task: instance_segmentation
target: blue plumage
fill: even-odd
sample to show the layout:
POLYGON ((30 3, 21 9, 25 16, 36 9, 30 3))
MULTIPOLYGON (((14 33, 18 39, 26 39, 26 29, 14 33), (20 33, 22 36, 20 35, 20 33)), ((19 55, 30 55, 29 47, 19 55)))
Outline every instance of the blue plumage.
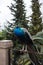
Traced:
POLYGON ((23 36, 24 35, 24 31, 19 27, 16 27, 13 31, 13 33, 17 36, 23 36))

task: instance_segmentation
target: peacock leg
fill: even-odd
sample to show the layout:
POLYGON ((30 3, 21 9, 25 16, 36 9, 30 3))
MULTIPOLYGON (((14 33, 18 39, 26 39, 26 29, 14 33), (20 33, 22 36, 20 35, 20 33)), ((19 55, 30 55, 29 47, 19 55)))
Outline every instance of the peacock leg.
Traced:
POLYGON ((23 45, 21 50, 19 51, 24 51, 24 45, 23 45))
POLYGON ((25 51, 27 51, 27 45, 25 45, 25 51))

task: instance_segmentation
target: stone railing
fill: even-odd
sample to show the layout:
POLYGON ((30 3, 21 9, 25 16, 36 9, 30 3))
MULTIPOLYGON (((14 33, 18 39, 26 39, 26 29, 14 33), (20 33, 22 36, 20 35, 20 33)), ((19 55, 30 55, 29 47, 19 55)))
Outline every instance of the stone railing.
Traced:
POLYGON ((0 65, 10 65, 9 60, 9 54, 10 56, 9 51, 13 46, 13 44, 11 40, 1 40, 0 43, 0 65))

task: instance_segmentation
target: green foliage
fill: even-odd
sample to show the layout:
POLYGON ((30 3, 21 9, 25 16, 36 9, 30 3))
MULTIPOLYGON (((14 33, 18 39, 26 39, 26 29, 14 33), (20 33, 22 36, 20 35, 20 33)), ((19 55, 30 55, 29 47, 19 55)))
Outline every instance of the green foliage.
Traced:
POLYGON ((3 39, 2 32, 0 32, 0 40, 2 40, 3 39))
POLYGON ((1 33, 0 31, 0 40, 6 39, 6 31, 4 29, 1 33))
POLYGON ((28 22, 26 19, 26 15, 25 8, 23 0, 14 0, 15 3, 13 3, 15 4, 11 3, 11 7, 8 6, 11 11, 11 15, 12 14, 14 18, 12 20, 14 21, 13 25, 17 25, 23 27, 28 28, 28 24, 27 26, 28 22))
POLYGON ((27 65, 31 64, 28 54, 24 54, 26 55, 21 55, 18 61, 18 64, 21 65, 27 65))
MULTIPOLYGON (((18 39, 15 35, 13 35, 13 30, 15 28, 16 25, 20 26, 20 27, 25 27, 25 28, 28 28, 28 25, 27 25, 28 24, 28 21, 26 20, 26 12, 25 12, 25 6, 24 6, 24 3, 23 0, 14 0, 14 3, 11 3, 11 6, 10 7, 8 6, 11 11, 11 13, 13 15, 13 19, 10 20, 13 20, 15 22, 11 23, 8 21, 8 26, 5 27, 6 28, 6 39, 9 39, 13 41, 13 45, 15 46, 13 47, 13 52, 12 55, 13 57, 12 57, 12 63, 13 65, 18 65, 18 64, 27 65, 30 64, 30 62, 29 59, 27 58, 27 55, 26 56, 25 55, 20 55, 20 54, 14 51, 14 50, 16 50, 16 49, 18 50, 21 49, 22 45, 20 45, 20 42, 18 39), (11 32, 11 34, 9 32, 11 32), (25 57, 24 56, 25 56, 25 57), (28 62, 29 61, 29 62, 28 62)), ((37 0, 34 1, 34 0, 32 2, 33 4, 32 4, 32 10, 33 10, 33 12, 31 17, 33 18, 31 19, 32 22, 31 21, 32 25, 30 26, 30 30, 32 34, 36 34, 39 30, 42 30, 41 24, 40 24, 42 22, 42 20, 40 16, 41 14, 39 10, 39 7, 40 6, 37 0), (38 5, 36 6, 36 5, 38 5)), ((38 40, 40 39, 38 36, 39 39, 38 40)), ((36 40, 36 37, 35 40, 36 40)), ((36 41, 35 42, 36 43, 36 41)), ((42 39, 42 38, 41 38, 42 39)))
POLYGON ((41 3, 40 5, 38 0, 33 0, 31 1, 32 3, 32 7, 31 5, 32 11, 31 19, 31 23, 32 25, 30 27, 30 31, 32 35, 35 35, 37 32, 42 31, 42 20, 41 16, 40 7, 41 3))
POLYGON ((15 50, 20 50, 22 46, 22 45, 19 44, 21 43, 18 39, 13 33, 13 29, 17 26, 28 28, 28 24, 27 26, 28 22, 26 19, 26 15, 25 8, 23 0, 13 0, 13 3, 11 3, 11 6, 8 6, 11 12, 11 15, 13 15, 13 19, 10 19, 14 21, 15 22, 10 23, 8 20, 7 23, 8 21, 8 26, 5 26, 6 30, 6 39, 9 39, 13 41, 13 50, 12 57, 13 55, 12 60, 12 64, 14 65, 18 65, 18 63, 17 62, 20 57, 20 54, 14 51, 15 50), (11 32, 11 33, 10 34, 10 32, 11 32))
POLYGON ((38 55, 39 61, 40 59, 43 64, 42 59, 43 61, 43 52, 41 52, 43 48, 40 46, 43 46, 43 32, 38 32, 36 35, 32 36, 34 44, 35 44, 37 48, 39 53, 38 55))
POLYGON ((43 32, 38 32, 36 35, 32 36, 34 41, 38 43, 35 44, 38 44, 43 45, 43 32))
MULTIPOLYGON (((41 46, 43 43, 43 34, 42 36, 43 31, 42 33, 39 31, 42 31, 43 27, 42 22, 41 13, 40 9, 41 3, 40 5, 39 0, 34 0, 30 1, 32 2, 32 7, 31 5, 32 10, 31 21, 30 23, 31 25, 29 29, 30 32, 33 36, 32 35, 33 39, 32 37, 34 44, 35 44, 38 51, 39 52, 41 53, 41 46), (39 34, 40 32, 41 34, 39 34)), ((42 55, 38 55, 39 60, 40 59, 43 58, 43 56, 42 55)), ((42 49, 43 49, 43 48, 42 47, 42 49)))

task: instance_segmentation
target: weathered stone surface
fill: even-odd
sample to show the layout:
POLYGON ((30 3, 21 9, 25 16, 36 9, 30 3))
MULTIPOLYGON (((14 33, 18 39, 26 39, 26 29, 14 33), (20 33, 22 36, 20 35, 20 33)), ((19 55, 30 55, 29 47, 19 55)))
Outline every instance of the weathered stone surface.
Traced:
POLYGON ((12 41, 10 40, 4 40, 0 41, 0 65, 9 65, 8 53, 9 47, 10 49, 13 45, 12 41))

